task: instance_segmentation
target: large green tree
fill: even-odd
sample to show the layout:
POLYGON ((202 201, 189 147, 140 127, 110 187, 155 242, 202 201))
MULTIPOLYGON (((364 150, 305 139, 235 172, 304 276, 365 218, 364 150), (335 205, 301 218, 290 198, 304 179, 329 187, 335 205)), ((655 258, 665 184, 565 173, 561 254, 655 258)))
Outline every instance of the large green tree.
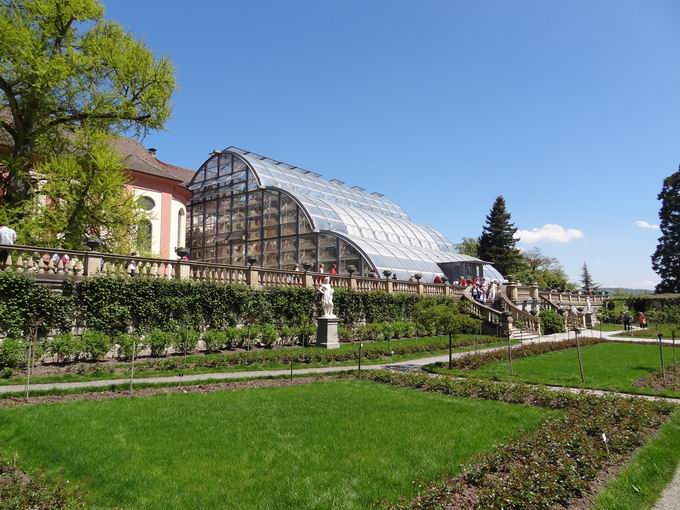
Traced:
POLYGON ((521 265, 514 275, 519 281, 526 283, 536 282, 541 289, 553 289, 561 291, 575 290, 575 285, 569 282, 568 278, 562 266, 556 258, 544 254, 537 246, 527 251, 521 252, 521 265))
POLYGON ((455 244, 455 248, 458 253, 474 257, 478 257, 479 241, 477 238, 471 237, 463 237, 460 243, 455 244))
POLYGON ((587 293, 595 289, 600 285, 594 282, 593 278, 585 261, 582 266, 581 273, 581 278, 582 290, 587 293))
POLYGON ((486 223, 479 239, 478 256, 483 260, 492 262, 495 268, 505 276, 513 275, 521 266, 521 256, 516 244, 515 234, 517 229, 511 221, 511 215, 507 210, 505 200, 502 196, 498 196, 495 200, 490 212, 486 217, 486 223))
POLYGON ((659 213, 661 234, 658 245, 652 257, 652 266, 655 272, 661 277, 661 281, 656 288, 657 293, 680 293, 680 167, 679 170, 664 180, 662 189, 658 196, 661 203, 661 208, 659 213))
POLYGON ((32 209, 29 203, 39 190, 39 180, 33 169, 34 162, 60 152, 73 132, 83 129, 111 133, 127 133, 142 134, 148 130, 161 128, 170 115, 170 98, 175 89, 174 68, 166 58, 158 59, 141 43, 117 24, 103 18, 104 8, 98 0, 0 0, 0 126, 12 137, 12 152, 1 157, 0 164, 5 168, 0 174, 0 193, 5 207, 12 207, 20 218, 32 209))

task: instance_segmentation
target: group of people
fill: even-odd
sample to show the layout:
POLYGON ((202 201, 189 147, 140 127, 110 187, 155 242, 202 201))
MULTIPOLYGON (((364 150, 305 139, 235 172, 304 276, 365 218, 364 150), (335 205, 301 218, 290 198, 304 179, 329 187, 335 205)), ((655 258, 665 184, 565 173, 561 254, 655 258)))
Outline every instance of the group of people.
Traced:
POLYGON ((621 319, 624 326, 624 331, 630 331, 632 328, 632 323, 636 321, 641 329, 647 329, 647 318, 643 312, 638 312, 634 317, 627 309, 622 315, 621 319))
POLYGON ((473 298, 480 303, 484 304, 488 302, 492 304, 496 301, 496 297, 498 293, 500 284, 497 280, 488 281, 484 278, 475 277, 470 280, 462 277, 457 281, 458 285, 464 287, 471 286, 472 288, 471 293, 473 298))

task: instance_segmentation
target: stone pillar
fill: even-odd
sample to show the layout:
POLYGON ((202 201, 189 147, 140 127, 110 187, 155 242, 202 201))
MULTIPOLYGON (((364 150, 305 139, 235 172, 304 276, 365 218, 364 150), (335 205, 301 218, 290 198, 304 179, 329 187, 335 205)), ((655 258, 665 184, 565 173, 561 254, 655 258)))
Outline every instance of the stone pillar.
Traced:
POLYGON ((85 258, 84 271, 84 276, 94 276, 100 272, 101 267, 102 259, 101 255, 94 253, 88 253, 85 258))
POLYGON ((585 312, 584 316, 585 326, 588 329, 592 329, 593 325, 593 313, 591 312, 585 312))
POLYGON ((176 263, 175 270, 175 278, 183 280, 191 278, 191 273, 189 264, 181 262, 176 263))
POLYGON ((445 296, 449 296, 451 293, 451 289, 449 285, 444 284, 444 294, 445 296))
POLYGON ((386 282, 386 286, 385 286, 387 294, 392 294, 393 292, 393 283, 391 279, 387 279, 386 282))
POLYGON ((305 289, 306 288, 313 288, 314 286, 313 276, 305 271, 303 279, 305 289))
POLYGON ((423 284, 419 281, 418 282, 418 295, 423 295, 424 293, 424 288, 423 284))
POLYGON ((259 270, 249 267, 246 272, 246 282, 250 288, 255 289, 259 289, 259 270))
POLYGON ((349 286, 350 290, 355 291, 357 290, 357 282, 356 278, 352 275, 350 275, 349 280, 349 286))
POLYGON ((502 333, 505 338, 510 338, 512 337, 513 329, 513 320, 512 316, 505 316, 503 317, 502 326, 502 333))
POLYGON ((336 349, 340 347, 337 330, 338 324, 338 317, 328 317, 322 316, 317 319, 318 323, 317 336, 316 342, 318 347, 329 349, 336 349))
POLYGON ((539 300, 539 287, 538 283, 533 283, 531 284, 531 288, 530 293, 532 300, 539 300))
POLYGON ((506 284, 504 287, 506 294, 506 295, 514 304, 517 300, 517 284, 511 282, 511 283, 506 284))

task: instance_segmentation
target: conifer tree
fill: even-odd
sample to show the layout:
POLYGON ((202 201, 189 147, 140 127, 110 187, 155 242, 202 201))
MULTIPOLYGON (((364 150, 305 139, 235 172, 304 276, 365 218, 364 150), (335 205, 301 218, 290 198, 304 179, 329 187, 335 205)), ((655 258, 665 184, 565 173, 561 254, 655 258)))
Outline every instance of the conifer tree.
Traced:
POLYGON ((600 285, 594 282, 591 274, 586 263, 584 261, 581 272, 581 276, 582 290, 587 293, 595 289, 600 285))
POLYGON ((479 239, 478 256, 483 260, 491 262, 498 271, 508 277, 521 266, 521 255, 516 246, 515 234, 517 229, 511 221, 511 214, 507 211, 505 201, 502 196, 498 196, 494 202, 490 212, 486 217, 486 224, 479 239))
POLYGON ((657 198, 662 202, 659 214, 660 222, 661 236, 655 252, 652 256, 652 268, 661 277, 661 281, 656 288, 656 292, 680 293, 680 167, 679 170, 664 180, 663 187, 657 198))

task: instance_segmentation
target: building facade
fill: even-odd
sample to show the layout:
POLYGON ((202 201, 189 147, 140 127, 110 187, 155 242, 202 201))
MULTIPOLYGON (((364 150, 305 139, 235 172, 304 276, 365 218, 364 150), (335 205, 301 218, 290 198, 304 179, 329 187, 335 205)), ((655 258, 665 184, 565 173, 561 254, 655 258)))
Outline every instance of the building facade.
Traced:
POLYGON ((350 187, 337 179, 325 180, 317 173, 234 147, 229 147, 223 151, 214 153, 198 170, 188 186, 192 193, 188 216, 189 245, 192 260, 239 265, 245 264, 249 257, 254 257, 256 265, 289 270, 306 266, 316 271, 335 266, 339 274, 345 274, 352 265, 357 274, 367 275, 371 270, 380 275, 387 271, 403 281, 419 273, 425 281, 431 281, 438 275, 445 275, 451 279, 460 276, 483 276, 502 279, 500 274, 481 260, 456 253, 453 244, 436 230, 413 222, 402 208, 379 193, 370 193, 358 186, 350 187))

